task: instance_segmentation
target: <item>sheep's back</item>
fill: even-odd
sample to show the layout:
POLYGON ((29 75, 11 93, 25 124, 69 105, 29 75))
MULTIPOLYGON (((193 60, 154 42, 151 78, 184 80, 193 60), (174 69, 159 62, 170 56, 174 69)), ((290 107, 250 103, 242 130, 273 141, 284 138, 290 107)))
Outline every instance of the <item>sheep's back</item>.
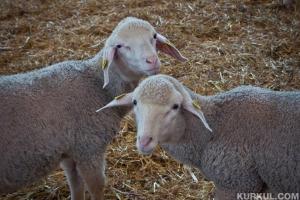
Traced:
POLYGON ((221 138, 235 147, 240 147, 239 152, 243 152, 242 158, 249 164, 251 169, 256 170, 262 180, 275 192, 299 192, 300 190, 300 134, 300 92, 277 92, 256 87, 238 87, 220 98, 224 98, 222 104, 215 104, 220 107, 220 111, 218 119, 222 122, 217 132, 220 132, 221 138))

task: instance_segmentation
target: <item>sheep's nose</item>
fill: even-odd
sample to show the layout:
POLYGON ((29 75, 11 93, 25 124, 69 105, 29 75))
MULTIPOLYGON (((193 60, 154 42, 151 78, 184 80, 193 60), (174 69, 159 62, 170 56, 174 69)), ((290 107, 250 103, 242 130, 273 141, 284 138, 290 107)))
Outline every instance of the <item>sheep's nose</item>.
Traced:
POLYGON ((148 146, 153 139, 152 137, 144 136, 140 137, 139 136, 139 141, 141 146, 144 147, 148 146))
POLYGON ((153 55, 146 58, 146 63, 151 64, 155 64, 156 63, 158 59, 156 55, 153 55))

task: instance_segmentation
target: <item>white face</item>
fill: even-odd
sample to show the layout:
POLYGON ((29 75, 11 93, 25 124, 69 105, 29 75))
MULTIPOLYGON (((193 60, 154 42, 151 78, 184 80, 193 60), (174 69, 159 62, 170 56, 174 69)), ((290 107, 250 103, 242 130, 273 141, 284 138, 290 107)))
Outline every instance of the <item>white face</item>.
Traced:
POLYGON ((128 71, 129 70, 137 74, 142 75, 149 75, 158 74, 160 67, 160 61, 157 54, 156 47, 156 33, 153 29, 152 31, 141 28, 134 31, 130 30, 131 31, 122 31, 118 36, 116 42, 114 42, 116 49, 116 53, 117 59, 121 60, 125 65, 129 67, 128 71))
POLYGON ((133 110, 135 114, 137 127, 137 140, 136 144, 139 151, 144 154, 150 154, 158 144, 176 144, 182 140, 186 129, 186 112, 192 114, 200 120, 208 131, 212 132, 212 130, 208 124, 200 107, 196 100, 193 101, 191 97, 182 84, 175 79, 164 75, 156 75, 144 79, 134 91, 123 95, 120 97, 116 98, 96 112, 98 112, 107 108, 119 106, 133 106, 133 110))
POLYGON ((197 101, 192 99, 188 92, 180 82, 173 78, 165 75, 155 75, 144 79, 134 91, 123 95, 120 97, 116 98, 96 112, 112 107, 121 106, 132 106, 135 114, 137 127, 137 140, 136 144, 139 151, 144 154, 148 154, 153 151, 157 144, 161 144, 165 143, 174 144, 178 143, 185 133, 186 125, 186 112, 192 114, 200 120, 208 131, 212 132, 212 131, 205 118, 200 106, 197 101))
POLYGON ((117 71, 126 82, 135 81, 139 80, 144 76, 148 76, 156 74, 160 71, 160 61, 157 54, 157 50, 165 53, 183 62, 187 60, 167 38, 156 32, 154 28, 149 24, 142 20, 131 18, 125 18, 123 22, 120 22, 109 38, 108 38, 102 51, 102 57, 101 64, 104 74, 104 82, 103 89, 109 84, 109 72, 110 66, 115 66, 117 71), (110 64, 115 61, 115 65, 110 64))
POLYGON ((143 154, 150 154, 155 148, 158 144, 177 142, 184 132, 184 127, 179 125, 178 123, 180 120, 182 125, 181 110, 181 106, 183 99, 177 91, 176 93, 169 101, 167 105, 162 105, 150 103, 146 103, 138 100, 133 99, 134 108, 134 112, 136 116, 137 129, 137 138, 136 145, 139 151, 143 154))

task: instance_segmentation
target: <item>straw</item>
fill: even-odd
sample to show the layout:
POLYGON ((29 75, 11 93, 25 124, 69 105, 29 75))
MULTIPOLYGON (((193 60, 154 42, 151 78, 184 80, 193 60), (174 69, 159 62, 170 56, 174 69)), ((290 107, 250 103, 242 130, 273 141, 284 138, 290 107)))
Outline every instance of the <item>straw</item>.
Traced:
MULTIPOLYGON (((211 1, 207 0, 175 0, 171 1, 157 0, 112 0, 108 1, 84 0, 50 0, 42 1, 2 0, 0 10, 0 74, 9 74, 36 69, 62 61, 74 59, 85 59, 94 55, 101 49, 105 40, 119 21, 126 16, 135 16, 147 20, 156 27, 159 32, 167 37, 190 60, 186 63, 181 63, 160 53, 162 64, 162 73, 168 74, 177 78, 194 91, 205 95, 209 95, 228 90, 242 84, 249 84, 277 90, 300 90, 300 35, 299 8, 287 9, 279 5, 279 0, 240 1, 228 0, 211 1)), ((157 149, 152 156, 142 156, 138 154, 135 145, 135 127, 133 117, 127 116, 120 128, 120 134, 107 149, 106 158, 107 162, 106 173, 108 178, 105 193, 106 199, 157 200, 161 199, 170 200, 184 200, 207 199, 212 198, 214 186, 211 182, 205 180, 198 169, 186 167, 174 160, 164 151, 157 149)), ((70 195, 63 172, 59 170, 41 180, 14 193, 2 196, 0 200, 31 199, 59 200, 70 199, 70 195)))

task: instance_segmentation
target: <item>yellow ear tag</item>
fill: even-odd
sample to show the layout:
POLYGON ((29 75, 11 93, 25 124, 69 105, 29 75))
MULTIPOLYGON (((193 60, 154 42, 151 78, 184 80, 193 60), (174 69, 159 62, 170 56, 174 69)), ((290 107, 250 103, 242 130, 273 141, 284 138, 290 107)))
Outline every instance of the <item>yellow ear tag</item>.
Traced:
POLYGON ((124 93, 120 95, 115 97, 115 98, 113 99, 118 100, 124 97, 125 95, 126 97, 126 93, 124 93))
POLYGON ((192 103, 192 104, 196 109, 201 110, 201 107, 198 101, 196 100, 195 99, 192 103))
POLYGON ((102 60, 102 64, 101 65, 103 71, 107 66, 108 62, 108 60, 104 59, 103 59, 102 60))

